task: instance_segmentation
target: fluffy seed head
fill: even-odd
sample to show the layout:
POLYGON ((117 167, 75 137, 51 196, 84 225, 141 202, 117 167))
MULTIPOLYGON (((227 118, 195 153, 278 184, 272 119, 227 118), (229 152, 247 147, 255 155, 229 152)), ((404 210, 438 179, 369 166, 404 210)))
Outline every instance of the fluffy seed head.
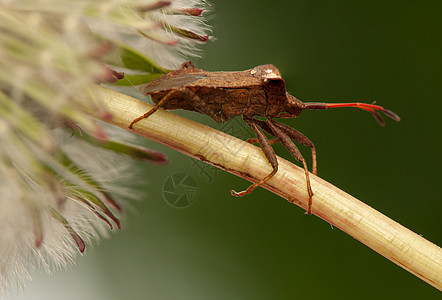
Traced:
MULTIPOLYGON (((83 252, 86 244, 100 236, 107 236, 108 228, 120 228, 121 207, 115 199, 127 198, 130 192, 125 189, 123 177, 127 175, 128 160, 109 151, 118 142, 118 149, 130 149, 131 145, 115 141, 109 142, 115 135, 85 113, 75 100, 78 95, 86 95, 105 121, 112 117, 94 93, 94 84, 121 79, 121 74, 110 69, 112 65, 105 65, 101 59, 110 50, 106 39, 134 48, 164 68, 173 68, 180 64, 184 56, 195 55, 198 44, 206 41, 208 28, 200 16, 205 5, 204 1, 188 0, 163 1, 145 0, 90 1, 30 0, 2 1, 0 11, 0 295, 9 289, 21 289, 23 282, 30 280, 34 269, 43 269, 48 272, 71 265, 76 254, 83 252)), ((166 162, 163 155, 137 147, 133 153, 160 164, 166 162)))

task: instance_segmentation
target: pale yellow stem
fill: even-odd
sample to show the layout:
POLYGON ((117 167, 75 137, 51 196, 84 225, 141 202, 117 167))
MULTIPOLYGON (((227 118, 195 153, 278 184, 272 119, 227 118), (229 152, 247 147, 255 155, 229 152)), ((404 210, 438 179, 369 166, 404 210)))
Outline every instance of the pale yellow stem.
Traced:
MULTIPOLYGON (((164 145, 187 155, 204 161, 248 180, 255 182, 269 174, 272 170, 262 151, 257 147, 214 129, 160 109, 149 117, 135 124, 132 131, 128 127, 132 120, 150 110, 151 105, 99 86, 97 92, 113 116, 112 120, 107 122, 164 145)), ((442 291, 442 252, 441 248, 411 231, 315 175, 310 174, 311 185, 314 193, 313 200, 312 213, 347 233, 385 257, 438 289, 442 291)), ((279 171, 263 187, 306 209, 308 203, 308 199, 304 170, 279 157, 279 171)), ((85 98, 80 97, 79 101, 92 116, 100 117, 85 98)))

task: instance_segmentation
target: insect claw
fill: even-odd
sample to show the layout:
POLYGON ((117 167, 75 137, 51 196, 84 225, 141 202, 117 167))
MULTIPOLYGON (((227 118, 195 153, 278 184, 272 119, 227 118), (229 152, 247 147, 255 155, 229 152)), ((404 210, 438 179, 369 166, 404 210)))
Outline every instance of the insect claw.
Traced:
POLYGON ((241 197, 247 194, 248 194, 247 190, 239 192, 234 191, 236 190, 232 190, 230 191, 232 196, 239 197, 241 197))

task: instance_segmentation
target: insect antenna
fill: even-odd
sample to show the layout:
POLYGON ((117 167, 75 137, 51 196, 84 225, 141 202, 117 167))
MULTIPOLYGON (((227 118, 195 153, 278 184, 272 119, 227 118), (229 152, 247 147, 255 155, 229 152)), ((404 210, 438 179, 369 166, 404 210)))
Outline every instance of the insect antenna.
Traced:
POLYGON ((357 108, 362 109, 371 113, 379 124, 382 126, 386 125, 382 117, 379 113, 379 111, 383 113, 387 116, 396 121, 400 121, 400 117, 395 113, 378 105, 355 102, 353 103, 304 103, 303 109, 325 109, 332 108, 349 107, 353 107, 357 108))

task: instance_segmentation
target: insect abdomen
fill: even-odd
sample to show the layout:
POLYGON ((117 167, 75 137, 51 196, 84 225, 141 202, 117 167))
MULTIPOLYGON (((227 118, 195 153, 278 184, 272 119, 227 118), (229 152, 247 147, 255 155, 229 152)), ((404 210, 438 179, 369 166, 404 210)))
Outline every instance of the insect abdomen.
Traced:
POLYGON ((233 117, 239 115, 261 115, 265 113, 265 104, 262 108, 259 104, 251 107, 254 98, 265 97, 265 93, 261 90, 244 88, 227 89, 221 88, 208 88, 200 87, 194 91, 196 95, 198 95, 200 99, 205 99, 196 110, 204 114, 208 115, 218 123, 222 123, 227 121, 233 117), (257 112, 257 110, 263 111, 261 113, 257 112))
MULTIPOLYGON (((196 111, 193 107, 191 101, 187 101, 186 99, 177 96, 172 98, 166 102, 162 105, 162 108, 167 110, 182 109, 192 111, 196 111)), ((168 91, 163 91, 158 93, 152 94, 150 95, 153 103, 156 104, 165 96, 168 94, 168 91)))

